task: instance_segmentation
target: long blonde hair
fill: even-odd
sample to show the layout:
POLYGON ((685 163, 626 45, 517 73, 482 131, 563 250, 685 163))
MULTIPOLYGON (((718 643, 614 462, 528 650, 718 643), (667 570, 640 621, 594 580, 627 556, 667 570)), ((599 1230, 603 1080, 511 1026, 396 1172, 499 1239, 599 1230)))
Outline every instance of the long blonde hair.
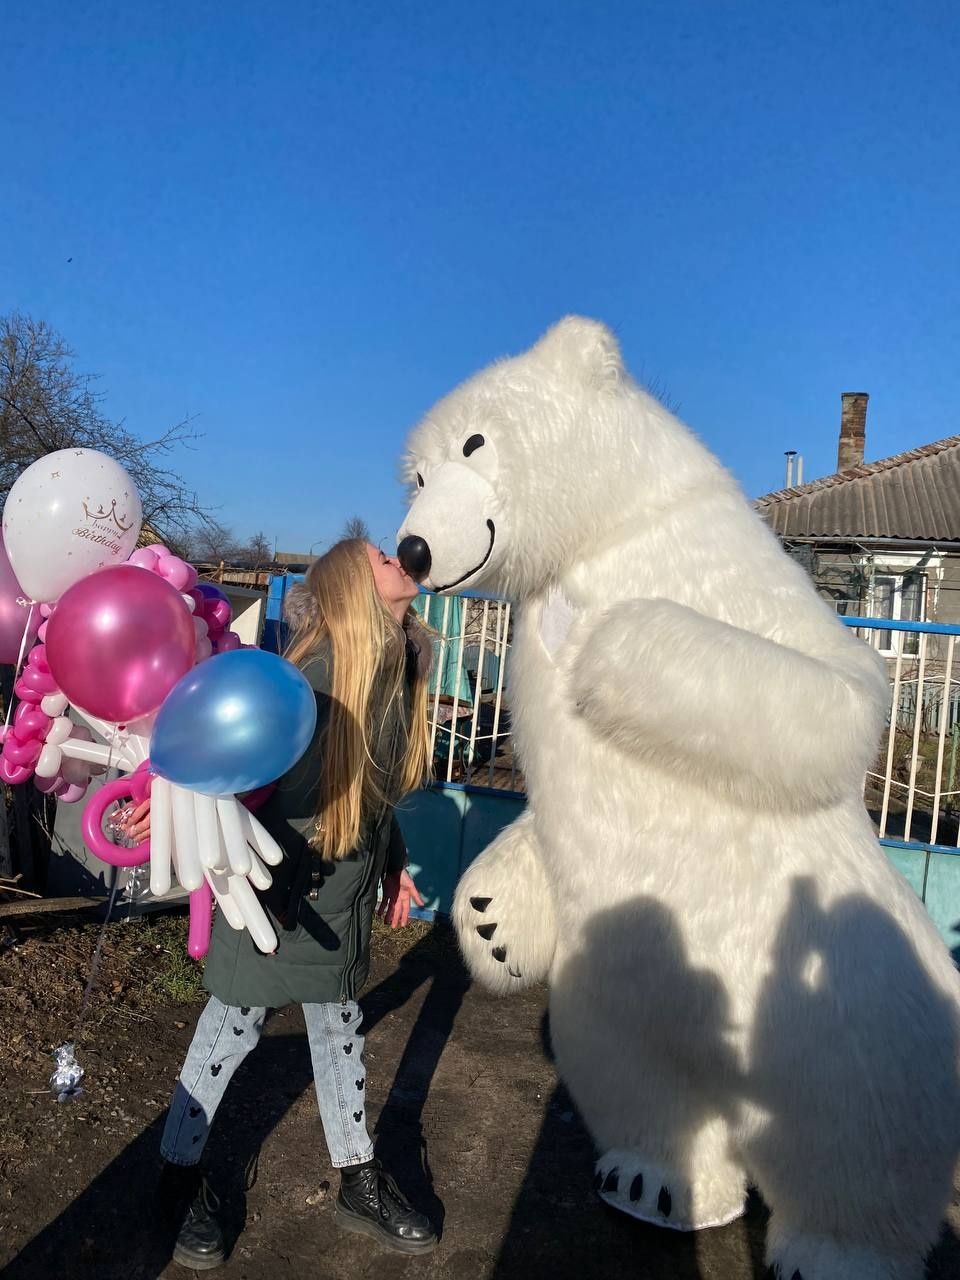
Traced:
MULTIPOLYGON (((386 758, 381 740, 387 718, 402 695, 407 675, 406 631, 388 611, 377 590, 365 543, 359 539, 346 539, 334 545, 310 566, 305 581, 289 591, 286 615, 295 630, 285 655, 295 665, 304 666, 326 641, 331 646, 333 667, 332 707, 321 746, 321 769, 315 831, 310 843, 326 858, 338 860, 357 848, 364 820, 424 783, 428 771, 427 676, 418 662, 412 685, 412 713, 408 724, 401 714, 400 742, 386 744, 386 758)), ((417 617, 410 608, 404 623, 408 626, 417 617)))

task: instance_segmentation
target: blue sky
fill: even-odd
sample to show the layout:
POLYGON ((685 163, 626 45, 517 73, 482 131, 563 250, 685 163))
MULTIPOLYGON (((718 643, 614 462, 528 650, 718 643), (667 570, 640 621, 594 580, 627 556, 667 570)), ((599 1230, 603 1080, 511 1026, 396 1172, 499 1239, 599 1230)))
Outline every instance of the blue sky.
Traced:
POLYGON ((488 0, 484 5, 426 0, 326 3, 97 3, 37 0, 4 13, 0 310, 23 309, 56 325, 77 352, 81 368, 101 374, 107 411, 147 436, 191 413, 204 439, 179 461, 185 475, 240 535, 258 531, 300 550, 334 537, 349 514, 365 515, 376 537, 393 535, 404 505, 395 467, 406 431, 437 397, 492 358, 527 347, 559 315, 577 310, 615 325, 634 373, 663 384, 684 418, 756 495, 781 484, 785 448, 803 451, 808 478, 834 470, 841 390, 870 391, 867 457, 877 457, 960 431, 960 14, 952 0, 776 3, 716 0, 488 0))

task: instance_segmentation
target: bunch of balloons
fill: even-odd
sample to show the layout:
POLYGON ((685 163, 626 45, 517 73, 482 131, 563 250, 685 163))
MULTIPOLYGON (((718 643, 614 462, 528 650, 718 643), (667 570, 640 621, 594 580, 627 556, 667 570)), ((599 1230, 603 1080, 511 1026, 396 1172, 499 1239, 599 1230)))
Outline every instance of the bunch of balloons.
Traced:
POLYGON ((254 890, 270 886, 269 866, 281 861, 280 849, 239 797, 274 782, 302 756, 316 728, 315 694, 298 670, 276 656, 247 648, 230 629, 231 607, 223 591, 197 580, 196 569, 159 544, 137 550, 142 508, 133 481, 115 461, 93 450, 75 449, 48 455, 21 473, 4 506, 0 567, 0 661, 15 663, 18 706, 1 733, 0 779, 17 784, 33 776, 37 786, 68 802, 83 797, 92 771, 114 768, 127 775, 104 787, 88 804, 82 823, 85 841, 95 854, 118 867, 151 863, 151 889, 158 898, 171 890, 173 874, 191 895, 190 953, 200 957, 207 949, 214 898, 231 928, 246 928, 262 951, 275 950, 276 936, 254 890), (118 846, 102 829, 108 807, 122 797, 141 799, 151 797, 152 840, 132 849, 118 846))

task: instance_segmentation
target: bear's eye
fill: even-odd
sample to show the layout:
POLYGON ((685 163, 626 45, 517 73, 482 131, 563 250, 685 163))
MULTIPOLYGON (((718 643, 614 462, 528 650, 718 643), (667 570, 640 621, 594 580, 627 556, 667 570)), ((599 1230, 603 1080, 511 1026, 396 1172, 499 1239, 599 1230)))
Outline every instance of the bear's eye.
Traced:
POLYGON ((484 437, 479 434, 475 434, 468 439, 463 446, 463 453, 464 457, 469 457, 478 449, 482 447, 485 443, 484 437))
POLYGON ((418 472, 416 475, 416 480, 418 488, 424 488, 424 480, 421 474, 418 472))

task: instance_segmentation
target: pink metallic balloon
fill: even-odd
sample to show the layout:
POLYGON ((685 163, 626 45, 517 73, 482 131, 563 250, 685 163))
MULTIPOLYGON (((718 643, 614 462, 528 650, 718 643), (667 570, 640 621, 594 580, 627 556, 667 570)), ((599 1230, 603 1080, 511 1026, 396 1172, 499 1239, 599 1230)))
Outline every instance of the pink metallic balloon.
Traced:
POLYGON ((210 944, 212 920, 212 893, 209 885, 205 878, 200 887, 189 895, 189 904, 188 952, 192 958, 199 959, 206 955, 210 944))
POLYGON ((108 839, 103 830, 103 820, 110 805, 129 797, 137 805, 143 802, 149 795, 152 783, 152 776, 149 771, 149 762, 144 762, 133 773, 105 785, 89 800, 82 815, 81 826, 84 841, 89 849, 102 860, 116 867, 139 867, 150 860, 150 840, 146 838, 132 847, 119 846, 108 839))
POLYGON ((173 687, 194 665, 195 638, 192 618, 177 589, 161 578, 129 564, 100 569, 72 586, 63 594, 48 624, 45 647, 51 675, 70 702, 90 714, 124 726, 156 710, 173 687))
POLYGON ((26 767, 15 764, 6 757, 6 742, 3 755, 0 755, 0 780, 10 785, 18 785, 28 780, 32 775, 33 771, 32 767, 26 767))
POLYGON ((18 706, 14 715, 13 726, 14 734, 22 743, 32 739, 43 739, 52 724, 52 718, 48 716, 38 708, 29 704, 23 703, 18 706))
POLYGON ((25 742, 20 742, 14 734, 7 737, 3 745, 3 759, 18 767, 33 769, 38 760, 44 744, 38 739, 32 738, 25 742))
POLYGON ((63 782, 62 786, 56 790, 56 797, 61 803, 70 804, 74 804, 80 801, 86 793, 88 787, 75 783, 63 782))

